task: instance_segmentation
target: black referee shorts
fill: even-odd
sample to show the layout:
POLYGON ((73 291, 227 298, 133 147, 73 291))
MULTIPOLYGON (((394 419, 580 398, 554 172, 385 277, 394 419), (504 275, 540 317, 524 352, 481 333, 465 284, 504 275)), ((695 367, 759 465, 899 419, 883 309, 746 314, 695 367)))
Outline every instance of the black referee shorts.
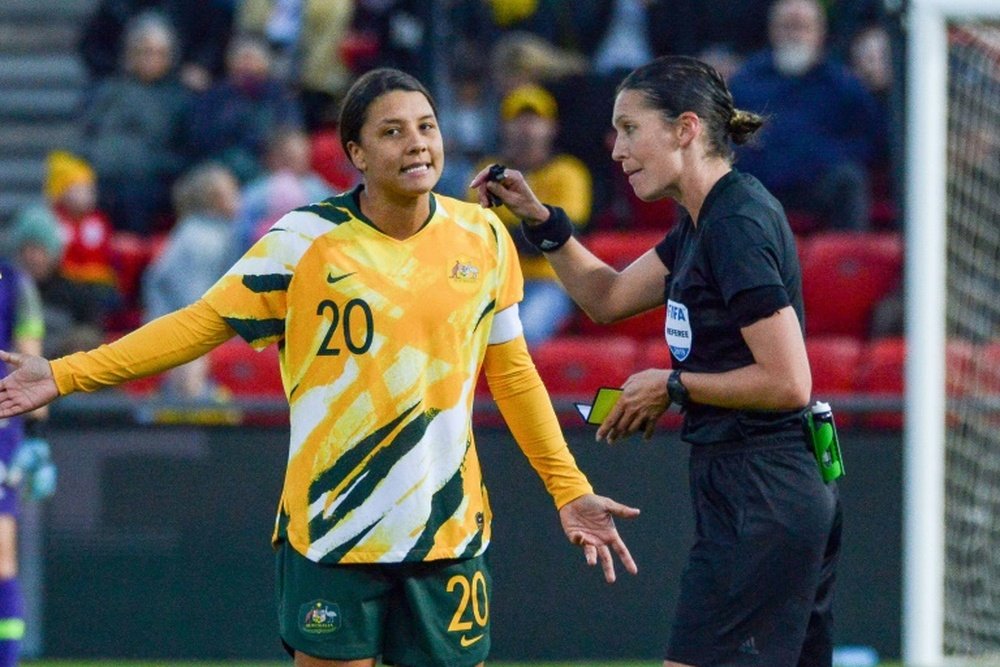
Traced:
POLYGON ((699 667, 830 667, 832 660, 832 598, 841 538, 841 510, 836 484, 823 484, 814 457, 800 436, 692 447, 689 472, 697 537, 682 577, 678 605, 666 656, 669 660, 699 667))

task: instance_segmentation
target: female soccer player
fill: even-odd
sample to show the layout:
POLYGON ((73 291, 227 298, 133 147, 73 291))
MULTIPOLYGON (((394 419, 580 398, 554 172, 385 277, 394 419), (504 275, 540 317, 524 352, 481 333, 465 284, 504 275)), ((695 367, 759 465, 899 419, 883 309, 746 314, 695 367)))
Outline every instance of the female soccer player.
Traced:
POLYGON ((109 346, 49 362, 37 357, 0 353, 16 370, 0 383, 0 417, 26 410, 73 391, 94 389, 163 370, 200 356, 237 333, 256 348, 278 344, 291 421, 290 454, 275 529, 280 637, 300 667, 371 667, 379 654, 389 664, 469 666, 481 664, 489 651, 491 578, 484 557, 491 536, 490 511, 470 426, 474 392, 481 366, 501 411, 521 447, 555 501, 567 537, 583 547, 588 564, 601 563, 608 582, 615 579, 612 551, 631 573, 637 570, 613 523, 613 516, 634 517, 639 511, 595 495, 567 449, 546 392, 530 360, 517 313, 522 281, 512 240, 497 217, 476 205, 432 194, 445 160, 432 97, 417 80, 397 70, 381 69, 362 75, 345 96, 340 125, 345 150, 364 180, 354 191, 284 215, 196 304, 152 322, 109 346))
MULTIPOLYGON (((19 647, 25 631, 22 591, 18 576, 17 522, 19 486, 30 486, 29 479, 15 479, 16 452, 23 444, 27 424, 20 418, 0 420, 0 506, 0 667, 13 667, 18 664, 19 647)), ((44 327, 41 299, 33 282, 7 261, 0 260, 0 343, 27 354, 39 354, 43 345, 44 327)), ((44 413, 40 411, 30 417, 41 418, 44 413)))
POLYGON ((688 213, 659 244, 618 273, 571 238, 572 226, 558 208, 542 206, 518 172, 506 169, 500 182, 487 182, 485 171, 472 180, 485 207, 487 192, 496 195, 525 222, 525 233, 544 252, 574 300, 597 322, 613 322, 666 302, 666 335, 674 370, 648 369, 627 378, 622 396, 596 435, 611 442, 639 430, 650 438, 657 420, 672 402, 685 411, 682 439, 691 444, 690 481, 698 534, 681 581, 678 607, 666 653, 666 666, 759 665, 778 667, 831 665, 832 657, 831 600, 842 525, 836 486, 824 484, 799 422, 811 392, 811 375, 803 341, 801 281, 794 240, 781 206, 754 177, 733 170, 730 142, 743 143, 763 124, 761 117, 736 109, 722 78, 710 66, 689 57, 663 57, 631 72, 618 87, 612 121, 617 134, 612 157, 621 164, 638 198, 649 201, 672 196, 688 213))

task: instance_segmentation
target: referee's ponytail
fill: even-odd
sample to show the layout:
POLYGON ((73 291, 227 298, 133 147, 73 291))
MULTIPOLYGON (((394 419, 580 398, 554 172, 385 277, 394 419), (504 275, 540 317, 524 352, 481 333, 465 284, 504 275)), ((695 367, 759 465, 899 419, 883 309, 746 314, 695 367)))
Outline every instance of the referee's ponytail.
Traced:
POLYGON ((731 140, 735 145, 740 145, 744 144, 751 139, 758 129, 762 127, 765 121, 763 117, 755 113, 739 109, 734 108, 727 125, 728 132, 731 140))

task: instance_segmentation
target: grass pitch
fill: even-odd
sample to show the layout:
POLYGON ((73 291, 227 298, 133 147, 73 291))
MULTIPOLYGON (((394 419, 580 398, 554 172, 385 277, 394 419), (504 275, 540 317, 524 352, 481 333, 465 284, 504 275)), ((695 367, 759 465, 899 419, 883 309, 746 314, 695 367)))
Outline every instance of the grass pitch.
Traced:
MULTIPOLYGON (((21 662, 26 667, 290 667, 292 661, 274 662, 245 662, 237 661, 215 662, 139 662, 112 660, 92 661, 34 660, 21 662)), ((487 661, 487 667, 659 667, 662 663, 658 661, 592 662, 496 662, 487 661)), ((902 667, 901 663, 881 663, 880 667, 902 667)))

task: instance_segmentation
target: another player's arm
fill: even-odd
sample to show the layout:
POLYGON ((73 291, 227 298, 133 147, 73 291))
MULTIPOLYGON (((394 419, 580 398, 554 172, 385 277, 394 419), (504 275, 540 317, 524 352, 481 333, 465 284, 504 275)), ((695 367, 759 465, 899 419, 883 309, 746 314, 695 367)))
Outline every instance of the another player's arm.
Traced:
MULTIPOLYGON (((19 276, 17 302, 13 332, 13 344, 16 351, 21 354, 38 356, 42 354, 45 331, 44 316, 41 297, 34 282, 25 276, 19 276)), ((29 413, 28 419, 35 422, 46 419, 49 410, 45 405, 29 413)))

